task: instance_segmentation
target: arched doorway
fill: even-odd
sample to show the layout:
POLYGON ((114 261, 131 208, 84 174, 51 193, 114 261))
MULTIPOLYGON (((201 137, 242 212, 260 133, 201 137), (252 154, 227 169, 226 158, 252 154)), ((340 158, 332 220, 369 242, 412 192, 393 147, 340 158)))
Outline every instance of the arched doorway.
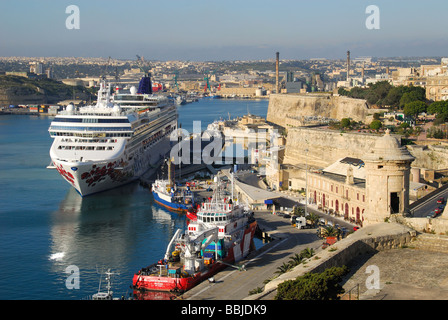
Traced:
POLYGON ((317 194, 315 190, 314 193, 314 203, 317 203, 317 194))
POLYGON ((323 196, 322 201, 322 206, 325 207, 326 207, 325 200, 325 194, 323 194, 322 198, 323 196))
POLYGON ((360 210, 358 206, 356 209, 356 220, 357 222, 361 221, 360 216, 360 210))
POLYGON ((339 210, 339 203, 337 199, 335 202, 335 211, 338 212, 339 210))
POLYGON ((347 218, 348 220, 349 214, 349 207, 347 202, 345 205, 345 211, 344 218, 347 218))

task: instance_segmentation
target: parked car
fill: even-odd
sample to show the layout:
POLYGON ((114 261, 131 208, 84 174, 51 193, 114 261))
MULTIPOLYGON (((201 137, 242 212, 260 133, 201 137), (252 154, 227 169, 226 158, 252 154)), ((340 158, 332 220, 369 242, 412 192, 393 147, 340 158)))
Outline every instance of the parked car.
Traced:
POLYGON ((445 203, 445 201, 444 197, 440 197, 439 199, 438 197, 437 203, 441 204, 445 203))
POLYGON ((430 212, 427 216, 427 218, 435 218, 437 215, 434 210, 430 212))

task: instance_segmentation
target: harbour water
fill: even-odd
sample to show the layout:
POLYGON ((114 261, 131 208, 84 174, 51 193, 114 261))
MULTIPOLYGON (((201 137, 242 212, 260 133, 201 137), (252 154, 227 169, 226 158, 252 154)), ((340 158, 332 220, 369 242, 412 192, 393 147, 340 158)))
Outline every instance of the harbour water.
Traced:
MULTIPOLYGON (((47 131, 52 119, 44 116, 25 116, 5 115, 0 118, 0 300, 74 300, 83 299, 97 292, 101 272, 109 268, 117 274, 113 279, 114 296, 130 295, 133 273, 162 257, 171 237, 178 228, 184 228, 186 224, 185 216, 174 214, 156 205, 149 191, 137 183, 82 199, 54 170, 45 169, 50 162, 49 151, 52 141, 47 131)), ((179 106, 179 121, 184 129, 193 132, 193 121, 201 120, 203 130, 215 120, 244 115, 248 113, 266 117, 268 100, 236 100, 202 99, 197 102, 179 106)))

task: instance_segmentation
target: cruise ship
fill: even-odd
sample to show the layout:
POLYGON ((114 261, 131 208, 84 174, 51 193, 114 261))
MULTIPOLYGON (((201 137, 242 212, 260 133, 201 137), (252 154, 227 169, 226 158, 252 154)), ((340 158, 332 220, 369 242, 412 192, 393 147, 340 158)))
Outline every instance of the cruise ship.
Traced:
POLYGON ((110 84, 106 85, 105 81, 101 82, 96 105, 85 106, 77 108, 69 104, 64 111, 59 112, 51 123, 49 130, 50 135, 54 140, 50 150, 52 165, 78 192, 82 197, 124 185, 137 179, 150 169, 156 167, 160 160, 168 154, 171 148, 170 133, 177 129, 177 108, 172 100, 162 95, 152 93, 151 80, 149 76, 144 76, 140 82, 139 88, 133 87, 126 93, 117 90, 112 95, 110 84))

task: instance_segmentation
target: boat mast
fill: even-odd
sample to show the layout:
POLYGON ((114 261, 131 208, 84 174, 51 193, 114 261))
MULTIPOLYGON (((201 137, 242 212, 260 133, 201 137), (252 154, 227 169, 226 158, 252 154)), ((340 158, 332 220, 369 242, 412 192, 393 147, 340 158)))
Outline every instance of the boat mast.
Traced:
POLYGON ((234 197, 234 173, 233 171, 231 175, 232 179, 231 180, 232 190, 231 192, 232 196, 231 201, 232 199, 232 203, 233 205, 234 197))

